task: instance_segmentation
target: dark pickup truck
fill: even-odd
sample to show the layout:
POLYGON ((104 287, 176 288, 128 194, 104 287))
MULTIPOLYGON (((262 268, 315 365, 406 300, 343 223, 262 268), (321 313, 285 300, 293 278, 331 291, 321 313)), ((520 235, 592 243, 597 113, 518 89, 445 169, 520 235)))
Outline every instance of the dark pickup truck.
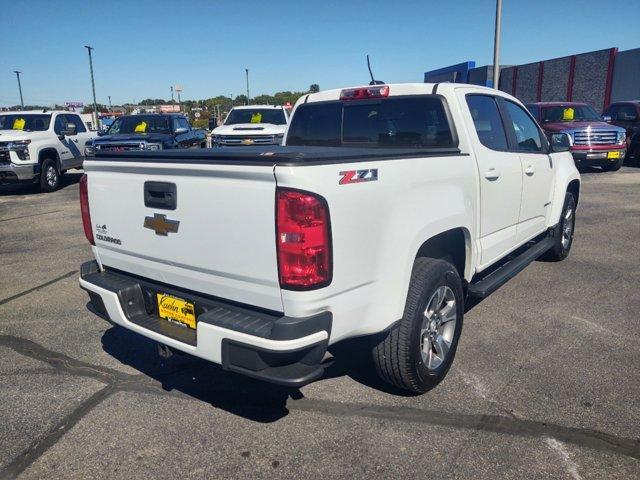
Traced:
POLYGON ((605 123, 600 115, 590 106, 584 103, 574 102, 539 102, 526 105, 548 136, 554 133, 568 133, 571 139, 571 145, 570 150, 577 165, 587 166, 597 166, 606 171, 615 171, 620 169, 623 163, 627 147, 625 129, 605 123))
POLYGON ((146 150, 160 150, 184 148, 206 148, 206 135, 204 130, 193 129, 185 116, 180 114, 141 114, 139 115, 129 115, 117 118, 105 133, 99 133, 99 137, 86 145, 85 156, 92 156, 97 152, 102 151, 106 152, 146 150))
POLYGON ((627 153, 626 159, 631 163, 640 166, 640 100, 632 100, 630 101, 621 101, 612 103, 603 113, 603 117, 607 122, 622 128, 626 129, 627 153))

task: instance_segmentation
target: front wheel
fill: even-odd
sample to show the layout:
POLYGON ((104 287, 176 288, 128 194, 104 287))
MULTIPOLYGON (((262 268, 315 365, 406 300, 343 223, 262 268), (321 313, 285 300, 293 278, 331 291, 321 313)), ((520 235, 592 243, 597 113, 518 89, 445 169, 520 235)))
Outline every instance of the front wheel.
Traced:
POLYGON ((615 171, 619 171, 622 166, 624 161, 624 157, 620 158, 620 159, 613 163, 602 166, 603 170, 608 172, 615 171))
POLYGON ((565 259, 568 255, 572 245, 573 237, 575 226, 575 213, 576 205, 574 195, 570 192, 566 192, 563 208, 560 219, 553 231, 554 239, 554 244, 552 248, 542 255, 541 259, 548 261, 560 261, 565 259))
POLYGON ((55 160, 51 159, 45 159, 41 166, 40 183, 40 187, 43 192, 50 192, 54 191, 58 189, 60 184, 60 173, 57 167, 55 160))
POLYGON ((388 383, 413 393, 424 393, 438 384, 446 375, 453 361, 462 329, 464 303, 461 279, 455 267, 446 261, 429 258, 419 258, 415 260, 404 312, 402 319, 389 330, 380 334, 374 339, 373 354, 374 364, 379 376, 388 383))

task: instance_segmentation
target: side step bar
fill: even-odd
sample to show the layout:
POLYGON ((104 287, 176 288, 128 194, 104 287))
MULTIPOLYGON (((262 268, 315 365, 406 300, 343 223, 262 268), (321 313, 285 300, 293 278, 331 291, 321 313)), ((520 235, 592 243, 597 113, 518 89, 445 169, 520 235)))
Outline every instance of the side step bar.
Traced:
POLYGON ((492 293, 508 281, 514 277, 531 263, 538 258, 548 250, 553 247, 555 237, 547 236, 517 256, 508 261, 500 267, 479 280, 470 284, 468 288, 468 294, 473 297, 484 298, 492 293))

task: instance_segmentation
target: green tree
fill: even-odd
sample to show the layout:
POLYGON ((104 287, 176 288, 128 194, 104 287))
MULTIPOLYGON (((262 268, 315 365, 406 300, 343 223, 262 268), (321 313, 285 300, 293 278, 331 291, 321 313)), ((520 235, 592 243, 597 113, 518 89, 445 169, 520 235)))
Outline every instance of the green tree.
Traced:
POLYGON ((246 105, 247 103, 247 96, 242 94, 237 96, 233 99, 233 105, 236 106, 246 105))
POLYGON ((309 88, 309 93, 316 93, 320 91, 320 88, 318 84, 311 84, 309 88))
MULTIPOLYGON (((94 109, 94 105, 92 104, 88 104, 83 107, 82 113, 84 114, 88 114, 93 113, 94 109)), ((101 104, 97 104, 98 113, 99 112, 109 112, 108 107, 105 107, 107 106, 101 104)))

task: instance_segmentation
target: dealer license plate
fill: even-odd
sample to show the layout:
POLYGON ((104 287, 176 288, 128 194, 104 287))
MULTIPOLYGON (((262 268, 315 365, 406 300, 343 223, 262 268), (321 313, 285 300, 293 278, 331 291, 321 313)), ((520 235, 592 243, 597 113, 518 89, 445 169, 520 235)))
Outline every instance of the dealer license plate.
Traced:
POLYGON ((157 293, 158 313, 160 317, 169 321, 185 325, 190 328, 195 329, 196 327, 196 320, 194 304, 183 299, 170 295, 162 293, 157 293))

